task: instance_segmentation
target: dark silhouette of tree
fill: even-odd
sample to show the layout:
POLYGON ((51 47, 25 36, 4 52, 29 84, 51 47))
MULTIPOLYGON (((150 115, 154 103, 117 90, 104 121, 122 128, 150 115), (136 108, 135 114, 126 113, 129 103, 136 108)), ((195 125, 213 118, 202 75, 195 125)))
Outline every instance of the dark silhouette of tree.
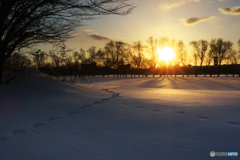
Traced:
POLYGON ((51 51, 50 50, 49 55, 51 58, 54 65, 55 66, 58 68, 59 68, 62 61, 62 58, 53 51, 51 51))
POLYGON ((123 42, 119 41, 113 42, 115 41, 111 41, 105 45, 104 50, 103 50, 98 54, 101 54, 101 59, 105 66, 109 68, 113 68, 117 69, 117 77, 119 74, 119 69, 121 65, 124 65, 127 58, 127 53, 126 44, 123 42))
POLYGON ((75 63, 75 67, 79 69, 80 69, 81 64, 83 64, 85 62, 86 58, 85 50, 82 48, 81 47, 80 52, 75 51, 73 54, 73 58, 75 63))
POLYGON ((196 67, 196 71, 195 75, 197 78, 197 75, 199 71, 200 70, 201 70, 202 65, 206 56, 206 54, 208 47, 208 42, 205 40, 200 40, 198 41, 191 41, 189 44, 192 46, 200 61, 200 66, 198 70, 196 67))
POLYGON ((89 53, 89 59, 90 63, 98 63, 99 59, 97 53, 97 47, 93 46, 91 47, 86 51, 89 53))
MULTIPOLYGON (((143 45, 141 41, 137 41, 139 42, 134 42, 133 46, 132 47, 131 58, 132 56, 133 63, 136 68, 139 69, 142 67, 142 62, 144 55, 143 56, 143 51, 145 47, 143 45)), ((139 72, 138 75, 139 77, 139 72)))
POLYGON ((13 52, 21 49, 27 47, 31 46, 38 43, 56 43, 67 39, 73 37, 71 33, 75 28, 83 25, 83 20, 87 20, 92 19, 96 16, 101 15, 107 15, 111 14, 122 15, 127 15, 133 10, 134 6, 128 3, 128 0, 2 0, 0 3, 0 68, 0 79, 1 81, 3 69, 5 61, 11 56, 13 52))
MULTIPOLYGON (((205 62, 207 67, 205 69, 205 76, 206 78, 207 71, 209 68, 209 66, 214 58, 214 55, 216 55, 216 50, 217 52, 216 48, 215 44, 214 46, 216 39, 212 39, 209 44, 209 50, 205 59, 205 62)), ((210 76, 212 76, 212 72, 210 69, 210 76)))
POLYGON ((177 51, 176 53, 178 54, 176 55, 178 60, 179 60, 178 64, 182 64, 180 65, 185 66, 186 65, 186 61, 187 57, 186 47, 183 41, 181 40, 179 40, 176 45, 177 51))
POLYGON ((221 65, 222 61, 225 59, 227 59, 227 53, 226 51, 232 47, 233 43, 229 41, 224 41, 224 40, 220 38, 216 41, 216 45, 215 43, 217 51, 216 54, 217 54, 216 56, 218 57, 219 65, 221 65))
POLYGON ((32 62, 29 56, 27 56, 21 53, 15 52, 7 59, 7 60, 5 64, 5 70, 9 71, 18 69, 24 67, 30 67, 32 63, 32 62))
MULTIPOLYGON (((115 62, 117 66, 118 72, 119 72, 120 65, 124 65, 125 58, 126 56, 126 52, 125 43, 121 42, 122 41, 118 41, 116 42, 115 43, 116 50, 115 57, 116 57, 115 60, 116 60, 115 62)), ((118 74, 117 75, 118 77, 118 74)))
MULTIPOLYGON (((176 66, 183 65, 181 66, 185 68, 187 56, 186 47, 184 44, 185 43, 181 40, 179 40, 176 44, 176 66)), ((184 77, 185 71, 185 69, 183 69, 182 72, 183 77, 184 77)), ((175 72, 175 76, 176 78, 176 74, 175 72)))
POLYGON ((79 77, 84 78, 80 76, 84 76, 83 75, 81 71, 81 64, 85 64, 84 63, 86 59, 85 51, 82 47, 79 51, 78 53, 76 50, 73 54, 74 63, 74 67, 76 71, 75 74, 76 72, 76 76, 78 75, 79 77))
POLYGON ((116 50, 114 41, 110 41, 110 42, 106 44, 104 48, 105 50, 106 56, 109 57, 111 63, 110 67, 114 67, 115 64, 114 64, 116 60, 115 61, 116 57, 115 56, 116 50))
POLYGON ((98 52, 98 56, 100 60, 100 61, 103 65, 104 67, 102 71, 102 73, 104 77, 107 72, 108 76, 109 78, 109 75, 110 69, 113 63, 111 60, 112 60, 109 52, 107 52, 103 49, 99 49, 98 52))
POLYGON ((227 50, 231 49, 231 48, 233 44, 231 41, 225 41, 221 38, 217 39, 216 41, 216 39, 212 40, 211 46, 212 45, 213 45, 216 51, 214 51, 214 56, 218 58, 218 66, 219 64, 218 72, 218 76, 220 76, 221 70, 221 65, 222 61, 228 58, 227 55, 227 50))
POLYGON ((208 42, 205 40, 200 40, 198 41, 191 41, 190 44, 193 48, 198 57, 200 61, 200 65, 201 67, 203 63, 205 58, 208 47, 208 42))
POLYGON ((152 70, 153 74, 153 78, 155 74, 155 69, 158 62, 157 48, 158 46, 158 39, 153 39, 155 38, 151 36, 151 38, 150 36, 147 40, 147 47, 149 54, 150 52, 151 58, 151 62, 150 66, 152 70))
POLYGON ((227 64, 228 63, 230 62, 231 64, 230 69, 232 70, 233 76, 234 78, 234 74, 237 67, 236 67, 238 60, 238 55, 237 51, 233 49, 229 49, 228 51, 227 49, 228 60, 227 64))
POLYGON ((32 58, 34 63, 35 63, 37 69, 38 69, 42 66, 44 65, 45 61, 46 60, 48 55, 47 54, 46 52, 42 51, 40 49, 36 51, 30 51, 32 52, 28 53, 34 57, 32 58))
POLYGON ((228 61, 227 62, 228 65, 229 63, 233 65, 236 64, 237 64, 238 58, 238 54, 236 50, 231 48, 232 49, 227 50, 227 54, 226 52, 227 56, 226 56, 228 61))
POLYGON ((64 42, 65 41, 62 41, 54 45, 54 50, 50 51, 49 50, 49 55, 52 59, 52 60, 56 66, 57 67, 59 67, 64 64, 66 60, 68 55, 66 55, 73 51, 72 49, 67 47, 64 42))

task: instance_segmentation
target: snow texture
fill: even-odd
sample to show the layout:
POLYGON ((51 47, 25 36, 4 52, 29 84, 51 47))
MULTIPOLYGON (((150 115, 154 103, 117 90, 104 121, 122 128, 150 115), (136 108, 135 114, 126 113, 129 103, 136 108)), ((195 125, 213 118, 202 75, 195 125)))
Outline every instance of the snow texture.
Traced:
MULTIPOLYGON (((212 159, 209 151, 222 152, 240 152, 240 106, 240 77, 141 77, 137 78, 125 77, 103 77, 89 78, 87 84, 73 84, 57 81, 40 75, 19 80, 0 87, 0 160, 48 160, 74 160, 78 159, 89 160, 153 160, 157 159, 172 160, 212 159)), ((231 157, 232 160, 240 157, 231 157)), ((227 157, 214 157, 222 159, 227 157)))

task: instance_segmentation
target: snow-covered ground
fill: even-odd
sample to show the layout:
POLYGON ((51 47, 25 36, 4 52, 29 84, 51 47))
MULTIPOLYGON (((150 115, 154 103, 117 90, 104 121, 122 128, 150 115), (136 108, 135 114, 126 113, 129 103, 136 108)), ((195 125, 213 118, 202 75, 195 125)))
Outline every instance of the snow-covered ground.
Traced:
MULTIPOLYGON (((211 159, 209 151, 222 152, 240 152, 240 77, 141 77, 137 78, 125 77, 105 77, 89 78, 86 84, 71 84, 54 80, 43 76, 35 76, 0 86, 0 160, 159 160, 174 160, 211 159)), ((230 157, 227 159, 239 159, 239 157, 230 157)), ((226 159, 226 157, 214 157, 218 159, 226 159)))

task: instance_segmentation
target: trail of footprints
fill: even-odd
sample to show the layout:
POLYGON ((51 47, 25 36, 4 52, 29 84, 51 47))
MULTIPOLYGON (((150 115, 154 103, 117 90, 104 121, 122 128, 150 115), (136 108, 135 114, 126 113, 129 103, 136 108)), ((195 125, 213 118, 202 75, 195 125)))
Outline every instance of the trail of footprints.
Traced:
MULTIPOLYGON (((224 122, 228 125, 240 127, 240 123, 238 122, 228 121, 224 122)), ((197 117, 199 120, 208 121, 212 119, 206 116, 198 116, 197 117)), ((184 115, 188 114, 185 112, 179 111, 174 113, 176 113, 176 114, 180 115, 184 115)))
MULTIPOLYGON (((83 109, 89 107, 91 107, 97 104, 103 103, 112 99, 115 98, 119 97, 121 93, 117 93, 108 89, 102 89, 102 91, 105 91, 112 94, 111 97, 107 98, 104 98, 100 100, 96 101, 95 101, 91 104, 84 105, 77 110, 71 111, 69 113, 59 116, 54 117, 50 117, 49 119, 44 122, 38 122, 35 124, 29 127, 20 129, 16 129, 14 130, 10 133, 6 135, 2 135, 0 136, 0 140, 7 140, 12 138, 12 136, 22 132, 31 131, 36 131, 33 129, 42 126, 49 125, 47 124, 55 120, 62 119, 67 116, 68 116, 79 113, 83 109)), ((236 122, 226 122, 226 124, 240 127, 240 123, 236 122)), ((196 117, 201 120, 210 120, 210 118, 208 117, 200 116, 196 117)), ((174 113, 180 115, 187 115, 187 113, 182 111, 178 111, 174 113)), ((145 107, 141 106, 135 106, 135 108, 139 109, 143 109, 145 107)), ((129 87, 127 86, 122 86, 124 87, 120 87, 110 88, 111 89, 115 89, 129 87)), ((151 111, 159 112, 159 110, 153 110, 151 111)), ((127 103, 122 103, 123 105, 127 105, 127 103)), ((119 102, 122 100, 115 100, 119 102)))
POLYGON ((78 109, 73 111, 71 111, 66 114, 54 117, 50 117, 49 119, 44 122, 38 122, 35 124, 29 127, 25 128, 16 129, 11 132, 11 133, 4 135, 0 135, 0 140, 8 140, 12 138, 15 135, 22 132, 32 131, 36 131, 34 129, 38 127, 44 126, 49 124, 51 122, 55 120, 63 119, 65 117, 81 112, 82 109, 89 107, 91 107, 97 104, 102 103, 103 103, 112 99, 115 98, 119 97, 121 93, 117 93, 109 90, 110 89, 102 89, 102 91, 105 91, 112 94, 111 97, 108 98, 104 98, 100 100, 96 101, 95 101, 91 104, 84 105, 78 109))

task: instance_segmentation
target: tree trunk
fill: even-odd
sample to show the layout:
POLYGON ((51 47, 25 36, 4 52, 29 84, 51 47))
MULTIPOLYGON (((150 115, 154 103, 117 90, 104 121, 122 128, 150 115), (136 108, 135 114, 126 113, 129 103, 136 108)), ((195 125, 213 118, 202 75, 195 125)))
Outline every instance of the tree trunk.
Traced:
POLYGON ((3 57, 0 57, 0 86, 2 83, 2 78, 3 72, 5 61, 3 57))
POLYGON ((195 77, 197 77, 198 73, 198 69, 196 67, 195 69, 195 77))
POLYGON ((2 78, 3 70, 3 66, 4 65, 0 64, 0 86, 2 83, 2 78))
POLYGON ((220 75, 221 69, 221 65, 219 65, 218 68, 218 78, 220 75))

